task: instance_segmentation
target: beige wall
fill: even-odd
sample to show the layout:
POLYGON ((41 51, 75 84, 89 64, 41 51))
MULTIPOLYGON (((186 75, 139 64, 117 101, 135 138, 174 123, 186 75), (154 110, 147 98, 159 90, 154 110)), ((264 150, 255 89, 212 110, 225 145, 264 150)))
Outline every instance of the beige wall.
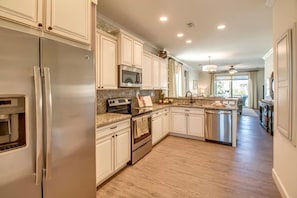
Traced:
POLYGON ((208 95, 210 95, 210 89, 211 75, 206 72, 201 72, 203 71, 199 72, 198 73, 198 95, 201 95, 201 91, 202 89, 205 90, 205 94, 208 95))
POLYGON ((265 84, 264 77, 264 69, 262 69, 258 71, 257 74, 257 91, 258 101, 262 99, 263 97, 263 85, 265 84))
POLYGON ((188 72, 189 76, 189 86, 188 86, 190 91, 196 96, 198 93, 198 88, 196 89, 193 88, 193 83, 194 79, 198 84, 198 81, 199 75, 197 70, 192 69, 188 70, 189 74, 188 72))
MULTIPOLYGON (((273 173, 274 178, 280 189, 283 197, 297 198, 297 148, 292 145, 285 137, 275 130, 274 135, 273 173)), ((273 9, 273 34, 274 46, 276 41, 287 29, 291 27, 293 23, 297 21, 297 0, 276 0, 273 9)), ((297 89, 294 87, 293 95, 294 95, 293 101, 295 101, 293 105, 297 105, 296 102, 297 89)), ((293 107, 295 108, 293 111, 294 113, 293 122, 297 120, 296 114, 296 106, 293 107)), ((296 123, 294 123, 292 131, 297 131, 296 123)), ((275 54, 274 56, 274 64, 276 61, 275 54)), ((293 53, 296 59, 296 51, 293 53)), ((297 66, 295 61, 294 68, 297 66)), ((276 129, 275 125, 273 129, 276 129)), ((293 77, 296 79, 297 76, 293 77)), ((274 99, 277 100, 277 98, 274 99)))

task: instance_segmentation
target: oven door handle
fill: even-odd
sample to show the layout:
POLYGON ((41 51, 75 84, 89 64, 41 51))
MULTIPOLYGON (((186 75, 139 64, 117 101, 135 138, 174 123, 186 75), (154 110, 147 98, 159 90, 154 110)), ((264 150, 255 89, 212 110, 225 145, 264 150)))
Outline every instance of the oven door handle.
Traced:
POLYGON ((147 118, 151 118, 151 114, 143 114, 145 115, 140 115, 132 118, 132 121, 135 121, 141 119, 147 118))

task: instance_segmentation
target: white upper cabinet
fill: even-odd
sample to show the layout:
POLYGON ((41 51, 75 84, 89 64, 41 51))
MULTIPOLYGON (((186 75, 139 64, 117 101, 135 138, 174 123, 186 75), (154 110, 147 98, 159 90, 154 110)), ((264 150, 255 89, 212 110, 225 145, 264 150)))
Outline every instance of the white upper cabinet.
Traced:
POLYGON ((133 66, 140 68, 142 68, 142 62, 143 48, 143 44, 140 42, 134 40, 133 45, 134 43, 133 48, 133 66))
POLYGON ((56 35, 70 40, 79 42, 85 44, 90 44, 91 32, 91 0, 62 0, 28 0, 24 1, 12 0, 1 0, 0 11, 0 17, 7 20, 23 25, 28 26, 42 30, 50 34, 56 35))
POLYGON ((97 33, 96 36, 96 76, 97 88, 100 89, 117 89, 117 60, 116 62, 117 56, 117 43, 116 38, 113 37, 102 33, 97 33))
POLYGON ((160 89, 161 85, 160 87, 160 62, 158 57, 153 57, 153 61, 152 59, 153 63, 152 62, 153 66, 153 72, 152 70, 153 76, 152 74, 153 78, 153 88, 156 89, 160 89))
POLYGON ((142 72, 142 89, 151 89, 153 88, 152 81, 152 60, 151 55, 147 53, 143 53, 143 57, 142 72))
POLYGON ((168 87, 168 64, 167 60, 161 60, 160 63, 160 85, 162 89, 167 89, 168 87))
POLYGON ((58 0, 47 0, 46 11, 46 30, 58 35, 75 40, 85 43, 90 43, 90 32, 91 4, 91 0, 62 0, 64 1, 58 0))
POLYGON ((133 39, 128 36, 124 34, 121 34, 120 36, 120 40, 119 57, 119 62, 122 64, 132 66, 133 64, 133 39))
POLYGON ((27 25, 32 26, 37 28, 38 24, 42 25, 42 0, 26 0, 26 1, 22 3, 21 1, 17 0, 1 0, 0 10, 0 14, 1 18, 3 18, 19 23, 23 25, 27 25))
POLYGON ((125 32, 121 31, 119 34, 119 64, 120 64, 137 67, 140 68, 142 67, 143 45, 143 42, 125 32))
POLYGON ((142 67, 143 71, 142 76, 143 78, 142 89, 168 89, 168 64, 167 60, 163 60, 163 59, 148 52, 143 52, 142 67))

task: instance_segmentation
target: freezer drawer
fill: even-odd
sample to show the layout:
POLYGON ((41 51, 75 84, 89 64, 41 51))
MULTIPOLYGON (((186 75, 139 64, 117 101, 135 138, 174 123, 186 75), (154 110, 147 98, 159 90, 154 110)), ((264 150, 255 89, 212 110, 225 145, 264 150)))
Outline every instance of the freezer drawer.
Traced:
POLYGON ((214 141, 225 144, 232 144, 232 140, 231 121, 231 111, 223 110, 206 110, 205 113, 205 139, 208 140, 214 141))

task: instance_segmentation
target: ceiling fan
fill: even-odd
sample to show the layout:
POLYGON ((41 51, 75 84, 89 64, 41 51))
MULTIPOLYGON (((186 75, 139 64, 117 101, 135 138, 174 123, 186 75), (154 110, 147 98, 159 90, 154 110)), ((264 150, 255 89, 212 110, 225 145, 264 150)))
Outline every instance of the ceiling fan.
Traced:
POLYGON ((231 74, 234 74, 238 72, 234 67, 234 65, 231 65, 229 68, 228 72, 231 74))

